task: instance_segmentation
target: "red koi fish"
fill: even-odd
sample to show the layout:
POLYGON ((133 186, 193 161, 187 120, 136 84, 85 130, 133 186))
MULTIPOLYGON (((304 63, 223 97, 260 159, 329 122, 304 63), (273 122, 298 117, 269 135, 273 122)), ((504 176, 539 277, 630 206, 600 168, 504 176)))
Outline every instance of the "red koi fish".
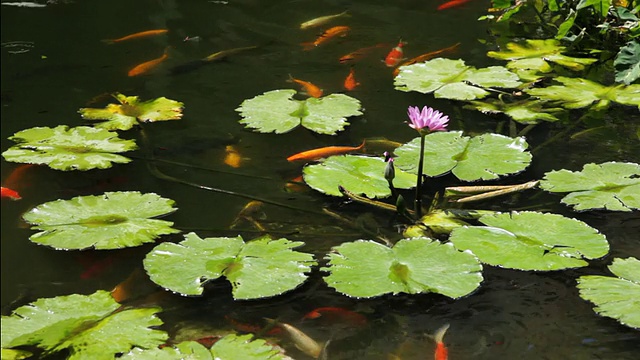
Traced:
POLYGON ((398 44, 389 52, 384 61, 387 67, 393 67, 397 66, 404 58, 403 55, 403 46, 407 43, 400 40, 398 44))
POLYGON ((166 29, 157 29, 155 30, 149 30, 136 33, 132 34, 116 39, 111 39, 101 40, 104 42, 110 44, 116 43, 124 41, 138 39, 152 36, 164 34, 168 32, 168 30, 166 29))
POLYGON ((321 34, 314 42, 310 43, 303 43, 300 45, 304 46, 304 50, 310 50, 328 41, 333 38, 338 37, 345 37, 350 30, 350 27, 346 26, 335 26, 328 29, 321 34))
POLYGON ((456 7, 464 4, 470 1, 471 0, 452 0, 445 3, 444 3, 437 7, 437 10, 443 10, 456 7))
POLYGON ((434 335, 434 339, 436 343, 436 347, 434 355, 435 360, 448 360, 448 350, 446 346, 443 341, 443 338, 450 325, 446 324, 436 331, 434 335))
POLYGON ((388 46, 388 44, 383 43, 373 46, 367 47, 356 50, 343 56, 339 58, 339 62, 342 63, 347 63, 353 61, 359 60, 360 59, 374 50, 379 48, 383 48, 388 46))
POLYGON ((18 192, 9 188, 4 187, 0 187, 1 191, 1 197, 4 198, 8 198, 12 200, 19 200, 22 198, 21 197, 18 192))
POLYGON ((363 315, 359 313, 353 311, 338 307, 321 307, 313 310, 303 316, 303 319, 314 319, 323 318, 332 321, 346 322, 352 325, 359 326, 364 326, 367 322, 367 318, 363 315))
POLYGON ((310 82, 309 82, 294 78, 290 75, 289 76, 289 80, 286 81, 296 83, 302 86, 306 94, 313 97, 318 98, 320 98, 323 94, 323 90, 321 89, 317 86, 310 82))
POLYGON ((354 69, 355 68, 351 67, 350 71, 344 82, 344 88, 349 91, 351 91, 355 89, 360 83, 356 81, 355 76, 354 69))
POLYGON ((363 143, 357 147, 341 146, 333 146, 325 147, 309 150, 299 153, 292 155, 286 159, 290 162, 300 160, 311 161, 316 160, 334 155, 339 155, 361 150, 365 147, 365 143, 363 140, 363 143))
POLYGON ((409 60, 400 64, 395 70, 394 68, 393 77, 397 76, 399 72, 401 67, 414 64, 419 62, 423 62, 431 59, 441 54, 454 51, 460 44, 459 42, 449 47, 444 48, 423 54, 409 60))
POLYGON ((128 77, 138 76, 149 72, 156 68, 158 65, 168 58, 168 51, 169 47, 167 47, 161 57, 145 62, 138 65, 131 69, 128 73, 128 77))

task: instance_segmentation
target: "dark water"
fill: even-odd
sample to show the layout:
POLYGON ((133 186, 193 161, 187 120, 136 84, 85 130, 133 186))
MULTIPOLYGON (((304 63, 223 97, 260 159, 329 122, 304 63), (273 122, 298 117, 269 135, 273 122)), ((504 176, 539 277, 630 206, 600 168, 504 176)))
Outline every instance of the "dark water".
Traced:
MULTIPOLYGON (((183 120, 145 125, 156 156, 211 168, 267 178, 232 175, 166 164, 158 166, 163 172, 190 181, 269 199, 304 211, 268 204, 264 210, 273 229, 300 229, 301 233, 287 237, 308 243, 302 250, 322 257, 332 246, 367 236, 312 211, 326 204, 353 217, 370 209, 345 205, 314 192, 292 193, 284 191, 285 179, 299 175, 300 166, 286 162, 285 157, 305 149, 337 144, 357 145, 366 137, 383 137, 403 142, 416 136, 404 123, 408 105, 431 105, 452 117, 451 129, 474 134, 496 130, 497 120, 465 109, 457 102, 393 90, 391 71, 380 61, 400 38, 408 42, 405 55, 411 57, 461 42, 453 57, 477 67, 498 64, 486 57, 487 24, 476 21, 490 2, 477 0, 450 11, 436 12, 437 1, 120 1, 60 1, 43 8, 2 7, 2 105, 0 142, 4 151, 13 144, 6 137, 32 126, 85 125, 76 110, 82 107, 103 107, 110 101, 102 95, 116 91, 149 99, 163 96, 186 103, 183 120), (259 134, 244 130, 234 109, 244 100, 273 89, 290 88, 287 74, 316 83, 328 93, 342 91, 342 82, 349 68, 336 60, 349 51, 386 42, 389 46, 355 64, 359 87, 350 94, 361 101, 366 113, 337 136, 318 135, 301 127, 285 135, 259 134), (353 16, 333 23, 351 26, 349 36, 306 53, 299 44, 313 40, 319 31, 297 29, 300 23, 314 17, 348 10, 353 16), (165 70, 224 49, 253 45, 259 48, 181 75, 169 75, 165 70), (135 65, 160 56, 168 45, 170 56, 156 74, 129 78, 126 72, 135 65), (109 45, 99 41, 144 30, 169 28, 167 35, 109 45), (232 143, 246 159, 239 170, 224 165, 225 147, 232 143), (187 36, 199 36, 200 42, 182 41, 187 36)), ((330 359, 385 359, 393 352, 403 359, 431 358, 434 346, 427 336, 445 323, 452 324, 446 337, 451 359, 635 359, 640 351, 640 333, 594 313, 591 304, 579 298, 574 279, 583 274, 607 274, 606 265, 615 257, 640 256, 638 215, 596 212, 576 214, 559 204, 559 198, 533 191, 514 198, 476 205, 498 211, 524 207, 555 212, 581 219, 605 234, 611 245, 611 254, 585 269, 551 273, 523 272, 485 267, 485 281, 474 295, 454 301, 439 295, 397 295, 365 300, 350 299, 325 286, 317 269, 301 288, 270 300, 233 302, 228 284, 215 281, 200 299, 167 294, 159 298, 166 330, 173 335, 188 327, 212 329, 228 328, 225 314, 258 324, 262 317, 278 318, 298 326, 314 338, 324 341, 331 338, 330 359), (318 306, 340 306, 366 313, 370 323, 364 328, 299 322, 303 314, 318 306)), ((2 314, 37 298, 109 290, 141 269, 141 261, 154 245, 114 251, 64 252, 29 243, 30 230, 20 221, 20 215, 35 205, 56 199, 121 190, 151 191, 175 200, 180 210, 166 218, 185 231, 197 231, 200 236, 235 236, 226 229, 248 199, 203 190, 159 179, 150 173, 142 159, 106 170, 66 173, 38 167, 29 170, 19 184, 23 201, 2 203, 2 314), (102 261, 110 265, 88 280, 81 277, 88 264, 102 261)), ((531 168, 511 181, 541 178, 546 171, 563 168, 579 171, 586 162, 639 161, 640 147, 632 125, 640 119, 635 108, 615 108, 602 130, 564 138, 536 150, 531 168)), ((541 125, 527 136, 533 149, 564 128, 561 124, 541 125)), ((138 292, 148 296, 158 290, 143 276, 139 276, 138 292)), ((20 164, 1 162, 2 181, 20 164)), ((384 214, 372 213, 385 232, 393 233, 384 214)), ((121 136, 139 139, 138 129, 121 136)), ((241 232, 247 240, 256 234, 241 232)), ((305 357, 291 349, 293 357, 305 357)))

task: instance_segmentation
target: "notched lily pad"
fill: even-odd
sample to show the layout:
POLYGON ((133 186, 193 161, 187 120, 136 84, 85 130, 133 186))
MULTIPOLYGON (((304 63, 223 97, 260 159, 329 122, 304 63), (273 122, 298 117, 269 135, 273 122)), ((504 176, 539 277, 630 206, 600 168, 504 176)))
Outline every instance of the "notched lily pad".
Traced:
POLYGON ((131 151, 137 148, 135 141, 120 139, 115 132, 83 126, 71 128, 62 125, 54 128, 38 127, 23 130, 14 134, 8 139, 18 143, 1 154, 6 160, 12 162, 39 164, 44 164, 56 170, 87 170, 97 168, 103 169, 112 167, 112 163, 127 163, 132 160, 116 153, 131 151))
POLYGON ((561 201, 579 211, 598 209, 604 209, 614 211, 630 211, 640 209, 640 164, 630 163, 608 162, 600 164, 585 164, 581 172, 575 172, 563 170, 548 172, 540 183, 542 189, 552 192, 570 192, 561 201))
POLYGON ((617 277, 599 276, 591 275, 581 276, 578 280, 578 287, 581 297, 596 304, 595 310, 598 314, 616 319, 621 323, 627 326, 640 329, 640 260, 632 257, 625 259, 616 258, 608 268, 617 277))
POLYGON ((479 221, 487 226, 475 226, 456 228, 451 233, 450 240, 457 249, 464 250, 470 250, 484 263, 496 266, 524 270, 536 270, 547 271, 581 267, 589 264, 583 259, 597 259, 607 254, 609 250, 609 245, 604 235, 600 234, 597 230, 578 220, 564 217, 556 214, 546 214, 534 212, 514 212, 482 216, 479 221))
POLYGON ((528 39, 521 43, 514 42, 506 44, 507 50, 503 51, 489 51, 487 55, 493 58, 511 61, 507 64, 507 68, 514 69, 528 70, 533 69, 543 73, 551 71, 551 68, 547 62, 555 63, 576 71, 584 70, 585 66, 596 62, 598 59, 588 58, 581 58, 568 56, 561 54, 566 51, 566 47, 560 45, 560 41, 553 39, 547 39, 543 40, 537 39, 528 39))
POLYGON ((360 102, 356 99, 344 94, 333 94, 319 98, 309 98, 305 100, 292 100, 297 91, 288 89, 281 89, 267 92, 242 102, 240 106, 236 109, 243 118, 238 122, 265 134, 272 132, 279 134, 288 132, 300 125, 317 133, 333 135, 342 130, 349 124, 346 119, 351 116, 362 115, 360 102))
POLYGON ((70 200, 58 200, 41 204, 23 215, 23 219, 32 225, 32 230, 43 230, 31 236, 30 240, 36 243, 53 247, 57 249, 85 249, 93 246, 97 249, 113 249, 136 246, 153 241, 161 235, 177 233, 180 231, 171 227, 172 222, 150 218, 166 215, 175 211, 173 200, 163 198, 153 193, 142 194, 138 192, 107 192, 97 196, 84 196, 76 197, 70 200))
POLYGON ((129 130, 140 122, 152 122, 170 120, 177 120, 183 117, 182 111, 184 103, 162 97, 152 100, 144 101, 140 101, 138 96, 127 96, 117 93, 112 96, 121 104, 109 104, 104 109, 86 108, 82 108, 78 111, 84 119, 93 120, 107 120, 97 124, 94 127, 103 128, 109 130, 129 130))
POLYGON ((321 270, 331 273, 325 277, 325 282, 339 292, 352 297, 373 297, 388 293, 396 294, 402 292, 411 294, 433 292, 453 298, 457 298, 467 295, 476 289, 482 281, 481 266, 473 253, 456 251, 450 244, 443 244, 428 238, 420 237, 400 240, 391 248, 375 242, 362 240, 345 243, 333 248, 327 256, 328 266, 321 270))
POLYGON ((304 244, 283 239, 274 240, 266 236, 245 243, 241 237, 231 238, 201 238, 194 233, 188 233, 180 244, 164 243, 157 246, 144 258, 144 266, 152 281, 163 287, 183 295, 202 295, 204 283, 224 275, 232 284, 234 299, 251 299, 274 296, 293 289, 303 283, 307 277, 305 273, 310 271, 311 266, 316 264, 311 254, 303 253, 291 250, 304 244))

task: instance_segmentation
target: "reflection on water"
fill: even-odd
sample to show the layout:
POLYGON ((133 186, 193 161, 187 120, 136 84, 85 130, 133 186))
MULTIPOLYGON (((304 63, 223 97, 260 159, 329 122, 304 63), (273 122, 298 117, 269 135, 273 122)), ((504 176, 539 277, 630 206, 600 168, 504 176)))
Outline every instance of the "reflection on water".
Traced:
MULTIPOLYGON (((399 236, 384 214, 308 191, 287 190, 287 181, 300 175, 301 165, 287 162, 287 156, 307 149, 333 145, 359 145, 364 138, 384 138, 404 143, 415 136, 404 124, 407 105, 429 105, 450 115, 453 129, 475 134, 496 129, 495 119, 463 109, 455 102, 392 89, 392 70, 382 62, 393 45, 405 40, 404 55, 409 58, 460 43, 455 52, 444 56, 462 59, 476 67, 495 63, 484 55, 488 49, 477 40, 484 38, 486 24, 476 21, 487 3, 478 1, 444 12, 436 12, 437 3, 413 0, 344 2, 336 1, 96 1, 54 2, 45 8, 2 7, 2 40, 2 151, 11 146, 8 136, 29 126, 84 125, 76 110, 83 106, 102 107, 112 100, 98 97, 115 91, 148 99, 163 96, 186 103, 183 121, 145 125, 156 157, 191 165, 157 164, 164 173, 190 181, 268 199, 260 224, 277 235, 307 243, 303 249, 321 259, 332 246, 377 234, 393 239, 399 236), (326 93, 341 92, 349 66, 354 65, 360 85, 349 94, 362 102, 365 115, 351 120, 347 130, 334 137, 316 134, 301 128, 284 135, 259 134, 244 130, 234 109, 244 100, 273 89, 290 88, 289 73, 318 85, 326 93), (307 52, 301 44, 316 39, 323 29, 299 30, 301 23, 322 15, 337 14, 348 8, 350 16, 332 20, 327 26, 346 25, 351 28, 347 36, 337 37, 307 52), (181 74, 169 75, 169 70, 223 50, 254 45, 258 48, 181 74), (170 56, 151 73, 132 78, 126 74, 135 65, 157 56, 168 46, 170 56), (167 35, 109 45, 99 41, 150 29, 169 29, 167 35), (322 206, 328 206, 351 219, 368 214, 349 227, 317 211, 322 206), (245 160, 237 168, 224 163, 230 146, 245 160), (348 63, 338 61, 346 54, 369 47, 371 51, 348 63), (389 44, 389 48, 378 49, 377 44, 389 44)), ((225 315, 260 327, 265 316, 290 323, 320 342, 329 341, 329 359, 420 359, 431 357, 435 345, 430 335, 445 323, 452 324, 445 338, 451 359, 633 359, 640 349, 640 335, 610 319, 596 316, 591 304, 578 298, 574 279, 583 274, 604 274, 612 256, 587 269, 554 273, 529 273, 486 267, 484 284, 474 295, 454 301, 439 295, 401 295, 359 300, 337 294, 322 282, 322 273, 316 270, 301 288, 276 298, 257 301, 232 301, 229 283, 220 280, 209 284, 202 298, 186 298, 161 291, 140 274, 142 258, 153 246, 119 250, 93 259, 105 269, 87 268, 84 257, 34 245, 27 240, 32 233, 20 221, 20 214, 38 204, 60 198, 120 190, 152 191, 177 201, 179 211, 169 217, 179 228, 206 236, 257 236, 260 229, 245 221, 231 232, 227 229, 248 199, 198 189, 154 178, 148 171, 141 151, 133 164, 87 173, 64 173, 38 167, 20 182, 22 201, 2 204, 2 300, 3 314, 36 298, 108 290, 129 279, 139 285, 128 301, 140 304, 158 303, 165 309, 162 317, 171 335, 187 328, 233 330, 225 315), (338 307, 358 312, 367 318, 366 326, 350 326, 341 322, 302 320, 303 316, 317 307, 338 307)), ((540 178, 545 171, 562 168, 579 169, 586 162, 636 161, 640 149, 625 127, 616 125, 548 145, 536 154, 537 160, 522 178, 540 178)), ((630 233, 639 227, 627 215, 587 213, 578 217, 607 234, 614 256, 640 256, 630 233)), ((546 193, 534 199, 520 198, 481 205, 496 210, 552 203, 549 210, 577 217, 546 193)), ((542 143, 555 128, 542 126, 528 135, 532 147, 542 143)), ((2 180, 20 165, 1 161, 2 180)), ((296 358, 305 357, 288 342, 280 341, 296 358)), ((140 130, 133 130, 121 136, 137 139, 140 130)))

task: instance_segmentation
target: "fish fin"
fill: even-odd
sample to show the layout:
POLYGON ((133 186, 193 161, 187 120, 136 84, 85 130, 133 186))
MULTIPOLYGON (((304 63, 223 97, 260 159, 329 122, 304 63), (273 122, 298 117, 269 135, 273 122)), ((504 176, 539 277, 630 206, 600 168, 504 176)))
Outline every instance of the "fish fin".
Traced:
POLYGON ((111 45, 117 43, 113 40, 115 39, 104 39, 100 41, 106 44, 111 45))
POLYGON ((437 343, 442 343, 443 341, 443 339, 447 331, 450 326, 450 324, 445 324, 437 330, 436 331, 434 334, 434 341, 437 343))
POLYGON ((288 79, 286 81, 291 83, 295 83, 295 80, 291 74, 288 74, 288 79))
POLYGON ((312 50, 312 49, 316 48, 316 45, 312 42, 305 42, 300 44, 302 47, 303 45, 303 50, 306 51, 312 50))

